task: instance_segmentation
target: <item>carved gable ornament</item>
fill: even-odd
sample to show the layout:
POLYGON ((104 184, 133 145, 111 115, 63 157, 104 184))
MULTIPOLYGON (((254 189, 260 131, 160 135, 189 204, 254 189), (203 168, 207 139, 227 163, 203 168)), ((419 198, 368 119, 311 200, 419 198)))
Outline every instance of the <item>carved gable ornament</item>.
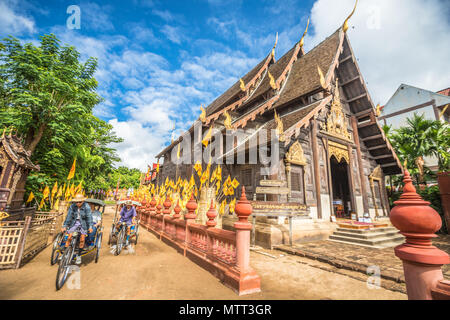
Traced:
POLYGON ((348 147, 332 141, 328 141, 328 151, 330 159, 333 155, 339 163, 343 160, 348 164, 350 163, 348 147))
POLYGON ((346 117, 342 110, 342 106, 340 101, 340 97, 338 84, 338 80, 336 77, 336 82, 333 99, 330 110, 327 116, 326 122, 321 129, 330 135, 346 140, 351 140, 351 136, 347 129, 347 125, 348 126, 346 117))
POLYGON ((289 149, 285 156, 285 160, 286 162, 298 165, 307 165, 306 161, 302 147, 299 141, 295 141, 289 149))

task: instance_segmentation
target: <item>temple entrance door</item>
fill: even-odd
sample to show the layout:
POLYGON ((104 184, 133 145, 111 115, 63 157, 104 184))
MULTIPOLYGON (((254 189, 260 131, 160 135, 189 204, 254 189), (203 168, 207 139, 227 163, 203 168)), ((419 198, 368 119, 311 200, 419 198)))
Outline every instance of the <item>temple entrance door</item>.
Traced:
POLYGON ((330 167, 332 184, 333 202, 333 211, 337 218, 351 218, 351 194, 349 184, 349 180, 348 165, 343 158, 339 163, 333 155, 330 159, 330 167))

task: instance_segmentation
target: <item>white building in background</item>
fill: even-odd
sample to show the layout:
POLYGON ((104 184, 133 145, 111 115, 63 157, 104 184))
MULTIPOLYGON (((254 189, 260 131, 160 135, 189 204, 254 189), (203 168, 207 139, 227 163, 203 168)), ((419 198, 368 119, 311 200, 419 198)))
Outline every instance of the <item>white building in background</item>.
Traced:
MULTIPOLYGON (((390 125, 392 130, 398 129, 399 127, 407 125, 406 118, 412 118, 413 114, 416 113, 420 115, 423 114, 426 119, 433 120, 438 120, 441 113, 448 103, 449 106, 443 114, 440 120, 449 122, 450 117, 450 88, 435 92, 419 88, 404 84, 401 84, 392 97, 388 101, 382 109, 381 115, 377 118, 384 124, 390 125)), ((425 159, 425 164, 433 170, 437 164, 437 158, 427 158, 425 159)))

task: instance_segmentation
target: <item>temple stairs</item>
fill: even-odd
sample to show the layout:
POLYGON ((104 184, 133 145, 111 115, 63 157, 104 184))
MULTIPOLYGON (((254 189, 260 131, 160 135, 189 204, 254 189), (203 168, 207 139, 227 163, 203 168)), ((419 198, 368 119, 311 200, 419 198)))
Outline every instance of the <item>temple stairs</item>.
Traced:
POLYGON ((400 234, 398 230, 395 227, 390 226, 382 228, 360 229, 362 230, 338 227, 330 237, 329 236, 329 241, 344 243, 368 247, 380 249, 384 248, 393 247, 399 245, 404 242, 404 236, 400 234))

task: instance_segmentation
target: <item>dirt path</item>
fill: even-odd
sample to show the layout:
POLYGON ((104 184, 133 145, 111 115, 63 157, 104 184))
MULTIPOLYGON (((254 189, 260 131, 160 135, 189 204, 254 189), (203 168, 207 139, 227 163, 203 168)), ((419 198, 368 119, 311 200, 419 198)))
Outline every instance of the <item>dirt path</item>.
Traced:
POLYGON ((276 258, 252 252, 251 257, 251 264, 261 276, 262 292, 242 297, 237 296, 232 290, 224 286, 212 275, 175 251, 148 232, 141 229, 139 242, 132 254, 123 253, 119 256, 114 256, 106 242, 114 214, 107 210, 104 217, 104 239, 99 262, 94 264, 93 255, 83 257, 83 262, 80 268, 81 289, 71 289, 66 285, 58 292, 55 288, 55 279, 58 265, 50 266, 51 247, 49 246, 31 261, 18 270, 8 270, 0 271, 0 299, 406 299, 406 295, 384 289, 368 289, 366 282, 332 272, 304 263, 301 257, 281 255, 279 251, 270 251, 276 258))

